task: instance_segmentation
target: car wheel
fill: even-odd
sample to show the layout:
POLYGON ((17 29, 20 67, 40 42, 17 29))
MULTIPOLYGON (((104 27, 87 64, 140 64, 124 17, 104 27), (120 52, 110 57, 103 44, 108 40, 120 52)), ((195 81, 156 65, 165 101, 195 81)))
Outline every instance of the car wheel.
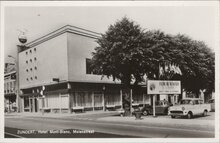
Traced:
POLYGON ((187 114, 187 118, 190 119, 193 117, 192 113, 191 112, 187 114))
POLYGON ((175 118, 175 116, 173 115, 171 115, 171 118, 175 118))
POLYGON ((203 116, 207 116, 207 111, 205 110, 204 109, 203 116))
POLYGON ((143 112, 144 117, 145 116, 149 115, 148 111, 146 110, 144 111, 143 112))

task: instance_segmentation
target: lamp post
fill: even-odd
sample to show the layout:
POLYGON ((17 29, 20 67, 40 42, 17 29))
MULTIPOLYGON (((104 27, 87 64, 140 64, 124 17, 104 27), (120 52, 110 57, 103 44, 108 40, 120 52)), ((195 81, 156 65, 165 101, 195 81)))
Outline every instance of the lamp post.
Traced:
POLYGON ((103 86, 103 111, 106 111, 106 107, 105 98, 105 90, 106 88, 104 84, 103 86))

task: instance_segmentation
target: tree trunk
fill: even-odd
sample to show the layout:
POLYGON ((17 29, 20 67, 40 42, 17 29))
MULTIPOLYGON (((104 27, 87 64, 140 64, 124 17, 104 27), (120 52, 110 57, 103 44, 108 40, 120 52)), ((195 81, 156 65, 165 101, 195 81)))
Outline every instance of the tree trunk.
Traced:
POLYGON ((125 111, 125 116, 130 116, 131 114, 131 107, 132 105, 131 100, 132 102, 131 95, 131 88, 123 88, 122 91, 122 97, 123 101, 122 99, 123 108, 125 111))

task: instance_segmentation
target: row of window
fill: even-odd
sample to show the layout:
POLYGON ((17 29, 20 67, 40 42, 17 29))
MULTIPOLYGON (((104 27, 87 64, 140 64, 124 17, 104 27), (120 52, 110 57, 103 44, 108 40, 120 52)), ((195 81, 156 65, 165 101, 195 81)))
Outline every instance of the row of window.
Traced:
POLYGON ((5 95, 7 93, 14 93, 16 91, 13 89, 9 90, 4 90, 5 95))
MULTIPOLYGON (((38 58, 34 57, 34 61, 37 61, 37 59, 38 58)), ((31 63, 32 63, 32 59, 29 60, 30 62, 31 63)), ((27 61, 26 59, 26 64, 28 64, 28 60, 27 61)))
POLYGON ((33 76, 35 77, 33 78, 34 77, 26 78, 27 81, 31 81, 35 79, 36 80, 37 80, 37 76, 33 76))
POLYGON ((4 88, 7 89, 14 88, 15 86, 15 81, 11 82, 4 83, 4 88))
MULTIPOLYGON (((31 55, 32 51, 31 49, 28 51, 30 52, 26 51, 26 54, 27 56, 29 52, 31 55)), ((34 48, 33 51, 36 52, 36 48, 34 48)))
POLYGON ((11 82, 4 83, 4 92, 7 93, 13 93, 15 90, 15 81, 11 82))
MULTIPOLYGON (((34 69, 37 70, 37 67, 35 65, 34 69)), ((33 71, 32 67, 31 69, 30 67, 30 71, 33 71)), ((26 68, 26 72, 29 72, 28 68, 27 70, 26 68)))

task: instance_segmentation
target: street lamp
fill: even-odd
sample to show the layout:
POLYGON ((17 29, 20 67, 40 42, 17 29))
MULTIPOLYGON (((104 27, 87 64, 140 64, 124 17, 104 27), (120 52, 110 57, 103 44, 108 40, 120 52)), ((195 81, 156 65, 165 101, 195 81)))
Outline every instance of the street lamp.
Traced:
POLYGON ((18 41, 20 42, 20 45, 17 45, 16 51, 17 57, 17 59, 10 55, 8 57, 14 58, 16 62, 16 75, 17 95, 16 100, 18 108, 18 112, 20 112, 21 108, 20 110, 21 106, 20 99, 19 92, 20 94, 19 79, 19 53, 20 51, 25 49, 27 48, 25 44, 27 42, 27 38, 24 31, 18 30, 21 32, 18 37, 18 41))

